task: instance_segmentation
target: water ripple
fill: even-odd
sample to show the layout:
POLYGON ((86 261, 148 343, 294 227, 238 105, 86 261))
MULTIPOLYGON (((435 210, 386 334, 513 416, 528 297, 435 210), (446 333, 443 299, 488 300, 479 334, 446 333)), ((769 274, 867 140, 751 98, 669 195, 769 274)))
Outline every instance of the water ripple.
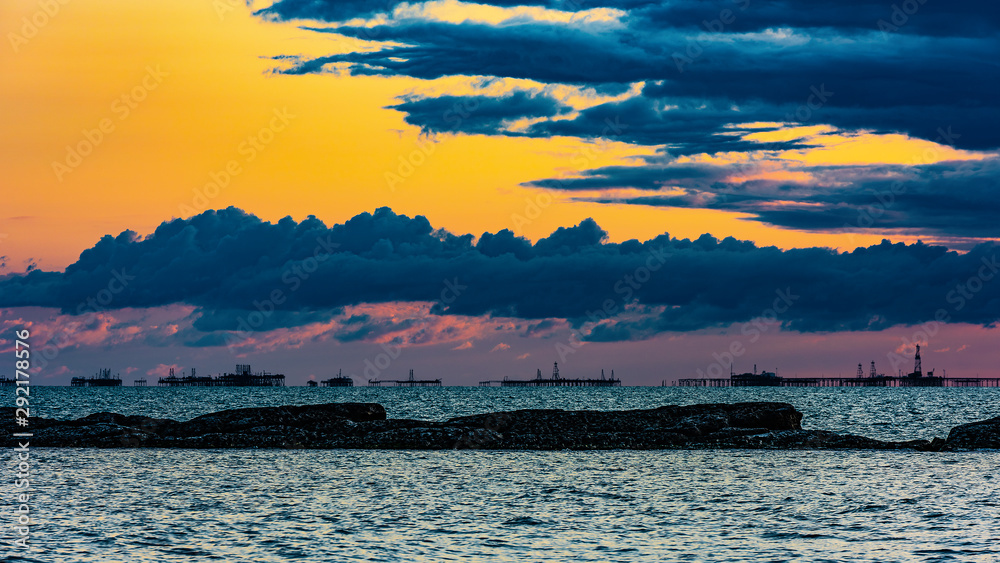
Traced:
POLYGON ((501 561, 706 561, 790 560, 814 563, 825 561, 995 561, 1000 559, 1000 506, 1000 480, 984 478, 1000 463, 1000 452, 933 454, 910 452, 788 452, 770 451, 452 452, 231 450, 142 450, 37 449, 41 470, 36 480, 34 557, 8 560, 63 563, 210 561, 426 561, 487 559, 501 561), (622 469, 612 474, 601 470, 608 466, 622 469))

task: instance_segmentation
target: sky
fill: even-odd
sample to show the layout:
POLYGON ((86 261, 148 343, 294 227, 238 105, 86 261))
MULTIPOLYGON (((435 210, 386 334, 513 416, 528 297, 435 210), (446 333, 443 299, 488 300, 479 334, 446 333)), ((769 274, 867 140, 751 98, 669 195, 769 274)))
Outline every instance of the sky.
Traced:
POLYGON ((527 378, 559 361, 563 377, 599 377, 601 368, 634 386, 762 369, 788 376, 853 375, 860 363, 890 374, 911 371, 915 344, 922 344, 924 368, 955 375, 1000 377, 995 357, 1000 301, 998 250, 1000 111, 1000 7, 973 1, 753 0, 640 2, 636 0, 348 1, 12 0, 0 7, 0 191, 0 354, 13 353, 15 330, 30 329, 37 383, 59 385, 108 367, 127 381, 179 373, 218 374, 241 364, 286 375, 293 386, 343 373, 362 385, 369 379, 404 379, 409 371, 456 386, 505 377, 527 378))

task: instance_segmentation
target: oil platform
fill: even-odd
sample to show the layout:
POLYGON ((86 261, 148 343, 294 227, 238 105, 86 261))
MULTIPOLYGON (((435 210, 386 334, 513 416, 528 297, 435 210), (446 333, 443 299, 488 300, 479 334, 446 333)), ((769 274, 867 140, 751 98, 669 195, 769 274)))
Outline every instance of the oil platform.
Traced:
POLYGON ((496 384, 502 387, 621 387, 621 379, 616 379, 612 370, 610 378, 606 377, 602 368, 600 379, 567 379, 560 377, 558 363, 555 361, 551 378, 543 379, 541 369, 537 370, 536 378, 527 380, 513 380, 506 377, 502 380, 493 380, 481 381, 478 385, 484 387, 496 384))
POLYGON ((12 378, 8 378, 4 376, 0 376, 0 387, 16 386, 16 380, 12 378))
POLYGON ((170 369, 169 376, 158 380, 158 386, 173 387, 277 387, 284 386, 285 374, 273 374, 265 371, 253 373, 249 364, 237 364, 235 372, 220 375, 215 377, 209 376, 197 376, 195 368, 192 368, 190 376, 176 377, 173 367, 170 369))
POLYGON ((1000 378, 960 377, 935 376, 933 370, 923 373, 920 349, 917 344, 914 362, 914 371, 904 375, 901 370, 897 376, 891 376, 877 372, 874 361, 871 362, 868 374, 864 373, 863 365, 859 363, 855 377, 784 378, 778 376, 776 372, 762 372, 758 374, 755 365, 753 373, 731 374, 729 379, 678 379, 675 385, 683 387, 879 387, 1000 387, 1000 378))
POLYGON ((122 381, 118 374, 112 377, 110 369, 100 369, 97 374, 89 378, 79 377, 73 377, 71 380, 71 387, 121 387, 122 381))
POLYGON ((408 380, 368 380, 368 387, 379 387, 385 385, 391 385, 397 387, 442 387, 442 379, 424 380, 416 380, 414 377, 414 372, 411 368, 408 380))
MULTIPOLYGON (((338 370, 338 376, 319 382, 322 387, 353 387, 354 383, 352 378, 347 376, 342 376, 342 370, 338 370)), ((412 369, 411 371, 411 378, 412 376, 412 369)))

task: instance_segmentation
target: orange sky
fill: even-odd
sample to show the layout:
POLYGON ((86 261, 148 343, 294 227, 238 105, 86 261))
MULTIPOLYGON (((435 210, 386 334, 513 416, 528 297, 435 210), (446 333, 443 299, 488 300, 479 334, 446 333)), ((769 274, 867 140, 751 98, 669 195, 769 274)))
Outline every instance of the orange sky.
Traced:
MULTIPOLYGON (((519 187, 520 183, 547 177, 572 175, 586 153, 587 168, 630 162, 630 157, 653 154, 653 148, 613 143, 589 147, 575 138, 531 139, 476 136, 424 138, 395 111, 383 109, 409 90, 447 87, 413 79, 274 74, 272 56, 291 53, 326 54, 345 49, 344 40, 254 18, 245 6, 217 12, 226 3, 186 0, 150 2, 72 0, 51 17, 38 17, 39 5, 30 0, 5 1, 0 24, 8 40, 0 52, 4 88, 0 91, 0 163, 4 201, 0 219, 0 253, 9 257, 8 271, 22 271, 30 257, 43 269, 61 270, 102 235, 128 229, 147 234, 165 219, 232 204, 272 222, 288 214, 299 220, 312 213, 330 224, 385 205, 407 215, 424 214, 437 226, 461 233, 510 228, 532 240, 591 216, 616 240, 647 238, 666 232, 688 238, 707 232, 781 246, 852 246, 877 242, 881 236, 805 233, 768 227, 729 212, 567 202, 565 196, 519 187), (229 166, 238 172, 213 198, 198 193, 229 166), (31 38, 23 18, 46 22, 31 38), (67 146, 86 152, 91 143, 94 150, 77 163, 67 146), (273 123, 276 110, 294 117, 273 123), (251 149, 254 136, 262 150, 251 149)), ((926 149, 927 141, 835 139, 807 154, 785 155, 800 162, 906 161, 926 149)))

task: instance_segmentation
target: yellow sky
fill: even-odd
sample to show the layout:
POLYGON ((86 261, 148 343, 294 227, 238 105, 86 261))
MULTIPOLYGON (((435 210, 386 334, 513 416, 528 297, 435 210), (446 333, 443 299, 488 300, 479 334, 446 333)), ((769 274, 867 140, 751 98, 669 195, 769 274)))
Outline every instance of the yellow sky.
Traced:
MULTIPOLYGON (((8 270, 20 270, 31 257, 44 269, 62 269, 102 235, 129 229, 148 234, 163 220, 232 204, 272 222, 288 214, 299 220, 312 213, 330 224, 385 205, 407 215, 425 214, 433 225, 461 233, 509 228, 533 240, 591 216, 617 240, 651 237, 664 232, 687 238, 707 232, 781 246, 844 246, 877 242, 882 237, 815 234, 775 229, 730 213, 566 202, 566 196, 518 187, 523 182, 573 173, 580 154, 591 154, 586 168, 631 162, 630 158, 653 150, 612 143, 586 153, 586 143, 572 139, 522 139, 479 136, 424 138, 395 111, 383 109, 403 93, 429 85, 413 79, 322 75, 290 76, 268 72, 277 64, 268 57, 289 54, 323 55, 342 50, 336 37, 260 21, 241 6, 219 14, 228 1, 184 0, 70 0, 51 16, 42 16, 35 0, 6 0, 0 13, 0 29, 6 38, 0 49, 0 165, 3 202, 0 212, 0 255, 9 256, 8 270), (213 198, 203 194, 213 177, 230 179, 213 198), (25 30, 24 18, 45 24, 25 30)), ((844 141, 855 154, 865 149, 844 141)))

